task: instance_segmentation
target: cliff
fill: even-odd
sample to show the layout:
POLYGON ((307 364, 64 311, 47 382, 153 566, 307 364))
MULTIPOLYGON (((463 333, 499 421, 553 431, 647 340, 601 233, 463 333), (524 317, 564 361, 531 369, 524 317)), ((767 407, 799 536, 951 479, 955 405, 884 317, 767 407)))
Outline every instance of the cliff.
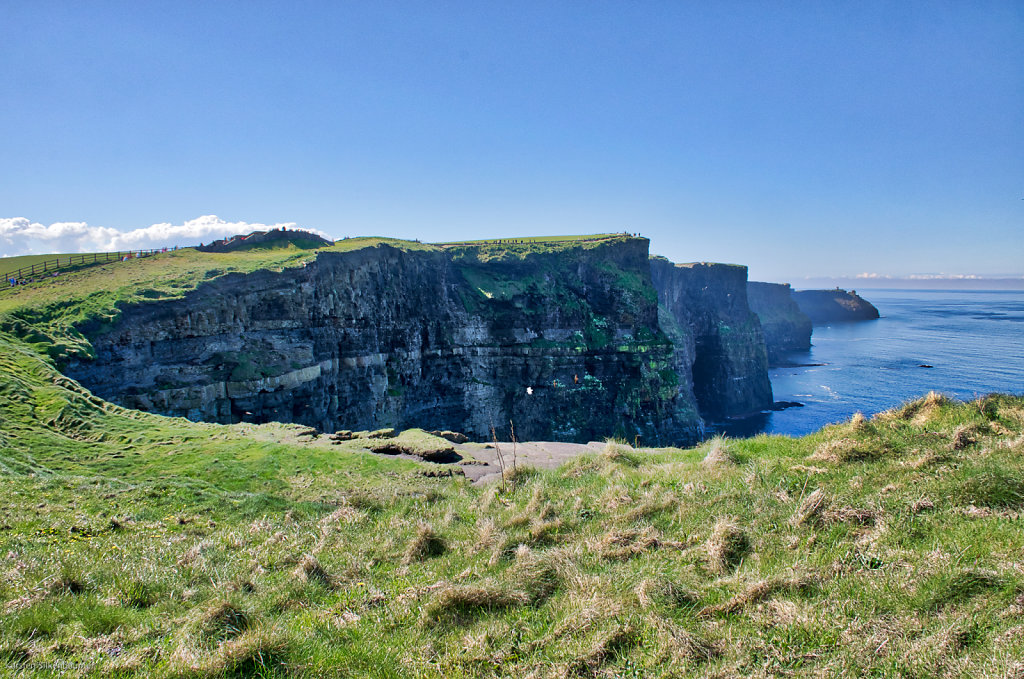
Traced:
MULTIPOLYGON (((694 441, 703 431, 688 373, 693 356, 686 326, 675 331, 676 344, 660 329, 657 297, 651 282, 646 239, 620 237, 558 248, 489 249, 483 246, 403 248, 382 244, 346 252, 324 251, 300 268, 219 276, 176 299, 125 305, 113 324, 88 323, 80 327, 91 343, 95 360, 71 358, 62 369, 101 397, 131 408, 216 422, 293 421, 327 431, 386 427, 461 430, 478 439, 489 439, 492 425, 501 435, 513 420, 518 438, 581 441, 616 435, 651 445, 694 441)), ((741 360, 722 329, 712 341, 702 335, 701 348, 716 343, 731 348, 698 352, 693 368, 709 372, 705 364, 719 355, 730 361, 741 360)), ((725 411, 739 407, 729 398, 725 411)))
POLYGON ((851 321, 870 320, 879 318, 878 310, 869 302, 857 295, 855 291, 845 291, 837 288, 833 290, 812 290, 794 291, 792 296, 802 312, 808 316, 814 324, 821 324, 842 321, 851 321))
POLYGON ((701 413, 711 418, 741 416, 770 407, 773 403, 771 387, 767 372, 768 362, 763 331, 757 317, 747 304, 747 268, 743 266, 707 263, 675 264, 662 257, 652 257, 650 264, 652 280, 665 316, 693 336, 693 353, 692 376, 693 390, 701 413))
POLYGON ((757 314, 764 333, 769 363, 773 365, 779 364, 788 352, 809 350, 812 330, 812 323, 810 318, 802 312, 792 296, 791 287, 787 284, 781 284, 758 282, 748 282, 747 287, 748 302, 752 311, 757 314))

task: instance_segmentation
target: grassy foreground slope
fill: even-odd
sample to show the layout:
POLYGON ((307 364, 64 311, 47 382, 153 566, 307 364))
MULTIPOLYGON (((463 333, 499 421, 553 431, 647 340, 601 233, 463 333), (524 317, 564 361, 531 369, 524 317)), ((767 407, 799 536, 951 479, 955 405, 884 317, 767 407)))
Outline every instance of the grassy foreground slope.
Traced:
MULTIPOLYGON (((112 292, 82 283, 69 289, 64 307, 42 293, 35 304, 0 302, 0 427, 0 675, 63 676, 698 677, 755 676, 1024 677, 1024 399, 996 395, 960 405, 933 395, 870 419, 859 418, 800 439, 714 440, 692 450, 636 450, 611 442, 603 454, 581 457, 554 471, 516 470, 506 486, 473 487, 461 478, 427 478, 422 464, 369 454, 357 440, 333 445, 292 426, 210 425, 128 411, 94 397, 54 368, 48 337, 69 337, 70 320, 111 308, 112 292)), ((120 289, 174 290, 158 277, 140 277, 120 289)))

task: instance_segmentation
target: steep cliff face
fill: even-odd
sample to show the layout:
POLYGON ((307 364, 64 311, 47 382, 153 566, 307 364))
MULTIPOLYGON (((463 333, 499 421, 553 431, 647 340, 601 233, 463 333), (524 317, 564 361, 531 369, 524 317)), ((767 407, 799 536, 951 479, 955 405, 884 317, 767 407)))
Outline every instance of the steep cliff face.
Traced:
POLYGON ((693 389, 701 412, 711 418, 745 415, 772 406, 772 393, 767 371, 767 357, 763 332, 756 315, 750 310, 747 300, 747 269, 743 266, 707 263, 675 264, 662 257, 653 257, 651 261, 651 276, 664 315, 671 317, 679 327, 688 328, 694 342, 692 375, 693 389))
POLYGON ((752 311, 757 314, 764 333, 769 363, 774 366, 781 362, 787 352, 809 350, 812 330, 811 320, 801 310, 793 299, 791 287, 787 284, 781 284, 758 282, 748 282, 747 286, 748 302, 752 311))
POLYGON ((806 290, 793 292, 793 298, 803 313, 807 315, 814 324, 821 324, 840 321, 851 321, 870 320, 879 318, 879 312, 871 303, 857 295, 854 291, 836 290, 806 290))
POLYGON ((582 441, 616 434, 651 444, 683 443, 697 439, 702 426, 685 369, 686 354, 659 329, 656 296, 648 276, 647 239, 624 239, 591 248, 570 248, 556 253, 495 256, 471 247, 436 250, 406 250, 384 245, 348 252, 324 252, 304 268, 223 276, 201 286, 181 300, 127 306, 114 327, 83 327, 94 347, 96 360, 70 362, 63 370, 104 398, 133 408, 217 422, 281 420, 306 424, 326 431, 394 426, 460 430, 486 440, 493 425, 501 435, 513 420, 519 438, 582 441))

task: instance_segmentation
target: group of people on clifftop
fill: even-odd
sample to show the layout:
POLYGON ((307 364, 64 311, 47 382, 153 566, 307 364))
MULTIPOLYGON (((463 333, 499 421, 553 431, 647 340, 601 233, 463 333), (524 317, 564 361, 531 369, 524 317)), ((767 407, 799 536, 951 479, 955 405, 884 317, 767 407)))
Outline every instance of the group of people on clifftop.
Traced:
MULTIPOLYGON (((15 287, 21 285, 26 285, 37 282, 37 277, 33 277, 29 278, 8 278, 9 287, 15 287)), ((39 280, 41 281, 43 277, 57 277, 60 273, 55 272, 46 276, 40 276, 39 280)))

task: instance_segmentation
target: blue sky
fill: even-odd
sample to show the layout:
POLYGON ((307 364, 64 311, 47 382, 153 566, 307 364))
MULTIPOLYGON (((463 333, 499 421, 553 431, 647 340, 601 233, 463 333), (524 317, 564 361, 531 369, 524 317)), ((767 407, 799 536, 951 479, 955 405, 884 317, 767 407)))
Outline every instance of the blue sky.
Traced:
MULTIPOLYGON (((676 259, 747 263, 754 279, 798 282, 803 276, 949 274, 1024 275, 1024 5, 1020 2, 412 2, 62 2, 7 0, 0 5, 0 131, 0 218, 48 226, 66 221, 124 233, 155 224, 185 225, 207 214, 234 225, 292 223, 336 236, 376 234, 432 240, 637 230, 652 239, 652 251, 676 259)), ((0 255, 30 250, 22 230, 0 235, 0 255)), ((61 249, 65 241, 37 241, 30 247, 61 249)))

